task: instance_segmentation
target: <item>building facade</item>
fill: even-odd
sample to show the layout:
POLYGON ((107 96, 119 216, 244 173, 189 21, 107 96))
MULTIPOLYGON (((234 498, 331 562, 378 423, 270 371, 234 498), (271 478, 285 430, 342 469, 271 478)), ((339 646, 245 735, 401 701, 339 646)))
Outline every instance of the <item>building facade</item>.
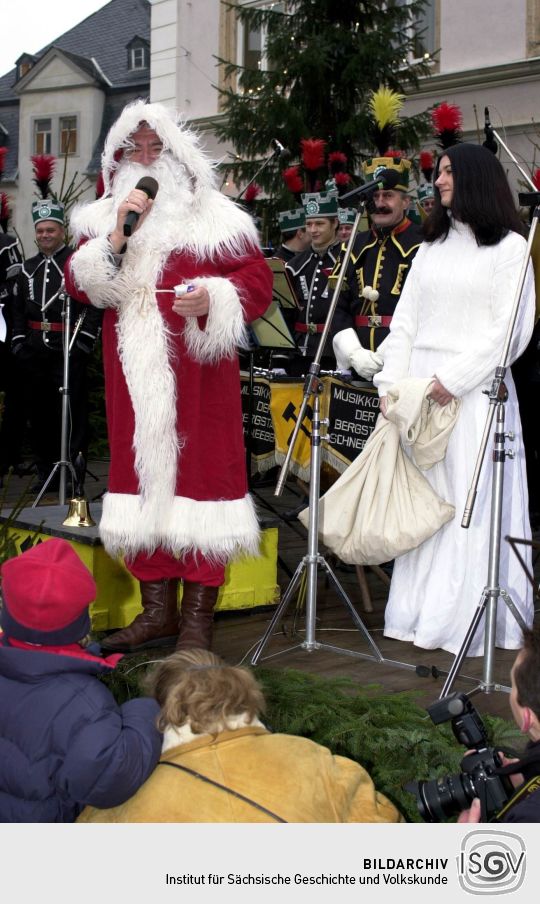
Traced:
MULTIPOLYGON (((74 176, 78 185, 84 178, 83 197, 93 198, 103 141, 111 123, 129 100, 146 96, 180 110, 201 135, 208 152, 219 161, 234 149, 218 142, 213 130, 221 112, 219 88, 226 86, 221 59, 252 66, 264 65, 264 34, 246 31, 236 17, 235 4, 286 6, 286 0, 126 0, 113 0, 36 54, 22 54, 11 71, 0 78, 0 146, 8 148, 0 188, 8 194, 13 212, 12 223, 22 237, 26 255, 33 253, 33 231, 29 211, 36 194, 30 159, 37 152, 58 155, 57 173, 52 186, 58 193, 74 176)), ((430 74, 421 79, 418 90, 407 98, 404 113, 417 113, 443 101, 460 105, 465 139, 483 141, 484 107, 488 107, 491 121, 527 171, 540 164, 536 143, 540 143, 540 0, 428 0, 417 33, 417 53, 430 59, 430 74)), ((500 156, 514 184, 520 175, 503 151, 500 156)), ((223 189, 235 193, 234 185, 223 189)))
POLYGON ((146 0, 113 0, 34 55, 24 53, 15 63, 15 68, 0 79, 0 145, 8 148, 0 188, 9 196, 12 213, 12 224, 22 239, 25 256, 31 256, 35 252, 33 228, 30 211, 37 189, 33 183, 31 157, 37 154, 51 154, 57 157, 56 174, 51 186, 61 197, 72 180, 83 189, 81 198, 94 198, 104 138, 110 126, 126 103, 135 98, 150 96, 150 3, 146 0))
MULTIPOLYGON (((540 0, 428 0, 417 33, 417 54, 430 57, 430 74, 421 79, 418 90, 408 97, 404 109, 406 115, 423 111, 442 101, 456 104, 462 109, 464 137, 472 141, 483 141, 484 108, 488 107, 492 124, 503 136, 526 170, 540 163, 540 152, 535 151, 534 144, 540 137, 540 0)), ((217 64, 217 57, 255 66, 264 63, 264 39, 260 33, 246 33, 230 5, 217 0, 152 0, 151 56, 152 60, 151 97, 181 110, 204 135, 209 149, 218 159, 231 149, 218 144, 212 134, 212 124, 221 114, 218 87, 223 87, 223 74, 217 64)), ((274 0, 238 0, 236 4, 284 6, 274 0)), ((500 157, 514 183, 517 171, 503 152, 500 157)), ((405 5, 409 0, 394 0, 405 5)))

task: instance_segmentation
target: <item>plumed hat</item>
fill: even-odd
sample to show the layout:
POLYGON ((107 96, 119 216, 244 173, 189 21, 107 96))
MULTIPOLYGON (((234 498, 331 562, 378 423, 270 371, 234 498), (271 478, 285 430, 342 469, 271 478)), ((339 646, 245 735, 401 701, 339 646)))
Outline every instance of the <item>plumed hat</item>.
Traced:
POLYGON ((367 159, 362 165, 362 169, 367 182, 377 181, 384 170, 388 169, 396 172, 400 178, 396 185, 392 184, 392 189, 407 192, 409 185, 409 173, 411 166, 411 162, 403 157, 386 156, 382 157, 375 157, 367 159))
POLYGON ((418 186, 417 193, 418 201, 421 203, 427 199, 434 198, 434 189, 433 185, 429 183, 426 183, 418 186))
POLYGON ((96 584, 89 570, 82 562, 67 541, 62 539, 51 539, 35 546, 20 555, 4 562, 1 569, 3 604, 1 615, 1 625, 7 637, 29 643, 54 646, 73 643, 83 638, 90 630, 88 606, 96 597, 96 584))
POLYGON ((457 144, 461 143, 463 137, 462 132, 462 112, 459 106, 442 102, 435 107, 431 112, 431 116, 434 134, 438 144, 442 151, 457 144))
POLYGON ((372 92, 369 98, 368 105, 371 118, 371 137, 380 156, 386 155, 396 135, 396 130, 399 123, 399 113, 405 100, 405 96, 381 85, 378 90, 372 92))

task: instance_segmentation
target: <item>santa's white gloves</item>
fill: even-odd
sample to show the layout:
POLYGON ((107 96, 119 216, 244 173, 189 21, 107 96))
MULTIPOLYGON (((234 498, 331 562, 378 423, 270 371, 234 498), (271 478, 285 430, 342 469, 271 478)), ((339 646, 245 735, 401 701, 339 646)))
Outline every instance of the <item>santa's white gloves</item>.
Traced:
POLYGON ((371 380, 382 368, 385 361, 382 352, 384 342, 375 353, 362 347, 354 328, 348 328, 337 333, 333 340, 333 347, 338 370, 348 370, 352 368, 362 379, 371 380))

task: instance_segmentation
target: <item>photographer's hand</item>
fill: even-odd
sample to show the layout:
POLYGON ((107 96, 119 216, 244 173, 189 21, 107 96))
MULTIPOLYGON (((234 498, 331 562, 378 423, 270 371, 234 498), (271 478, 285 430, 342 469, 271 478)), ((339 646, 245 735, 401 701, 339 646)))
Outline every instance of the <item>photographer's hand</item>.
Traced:
MULTIPOLYGON (((523 784, 525 780, 523 774, 519 773, 511 774, 508 777, 512 785, 516 788, 523 784)), ((519 762, 519 758, 507 758, 502 751, 497 751, 503 766, 507 766, 517 762, 519 762)))
POLYGON ((470 809, 461 811, 456 823, 464 824, 462 823, 479 823, 481 819, 481 806, 479 798, 473 798, 470 809))

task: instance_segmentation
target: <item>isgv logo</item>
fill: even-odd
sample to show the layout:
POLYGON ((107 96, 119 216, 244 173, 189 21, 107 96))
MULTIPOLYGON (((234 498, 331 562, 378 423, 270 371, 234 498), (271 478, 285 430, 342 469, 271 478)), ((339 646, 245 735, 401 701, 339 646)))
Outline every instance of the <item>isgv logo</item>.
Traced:
POLYGON ((464 836, 458 858, 458 870, 460 886, 468 893, 482 895, 507 894, 519 888, 524 881, 526 868, 526 851, 524 841, 518 836, 510 833, 481 830, 476 830, 464 836))

